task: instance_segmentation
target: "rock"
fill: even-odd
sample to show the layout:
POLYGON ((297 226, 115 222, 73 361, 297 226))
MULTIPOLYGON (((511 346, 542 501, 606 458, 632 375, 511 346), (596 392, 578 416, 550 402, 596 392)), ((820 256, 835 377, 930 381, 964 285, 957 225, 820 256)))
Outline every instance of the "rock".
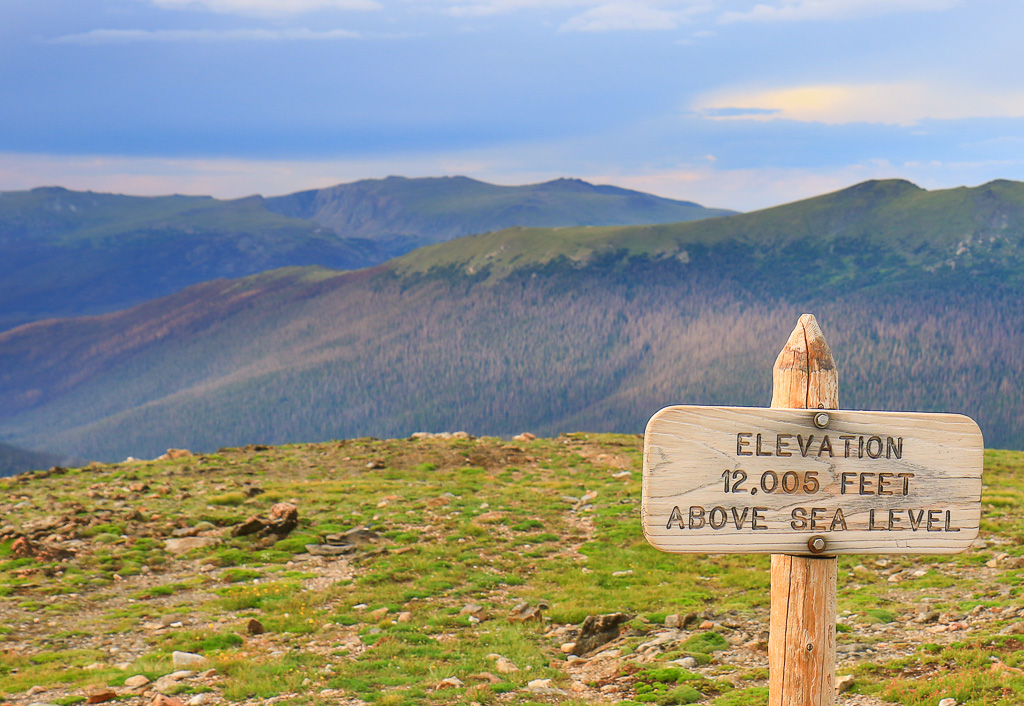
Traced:
POLYGON ((632 575, 633 571, 631 569, 629 570, 616 571, 611 574, 614 577, 623 577, 632 575))
POLYGON ((664 623, 665 627, 676 628, 682 628, 683 626, 682 616, 678 614, 671 614, 666 616, 664 623))
POLYGON ((514 607, 508 618, 509 622, 524 622, 543 619, 541 611, 548 607, 542 603, 535 606, 531 606, 526 603, 521 603, 514 607))
POLYGON ((265 521, 258 516, 253 516, 232 528, 231 533, 231 537, 249 536, 263 531, 266 527, 265 521))
POLYGON ((710 620, 704 620, 700 623, 699 628, 701 630, 712 630, 715 628, 715 624, 710 620))
POLYGON ((167 675, 158 678, 155 682, 152 683, 152 690, 161 694, 172 691, 177 690, 179 684, 179 680, 167 675))
POLYGON ((297 527, 299 520, 298 508, 292 503, 283 502, 272 505, 267 520, 255 515, 232 528, 231 533, 232 537, 255 535, 275 535, 279 538, 286 536, 297 527))
POLYGON ((194 696, 187 702, 188 706, 205 706, 205 704, 211 703, 213 699, 213 695, 207 691, 194 696))
POLYGON ((383 620, 390 610, 386 607, 383 607, 370 612, 370 618, 376 621, 383 620))
POLYGON ((325 538, 325 543, 329 545, 340 546, 346 545, 356 547, 369 544, 379 539, 380 535, 372 530, 362 527, 358 527, 339 534, 328 534, 325 538))
POLYGON ((408 611, 403 611, 398 614, 397 618, 397 622, 402 623, 406 623, 411 622, 413 618, 413 614, 408 611))
POLYGON ((253 618, 248 621, 247 626, 247 632, 251 635, 261 635, 265 633, 265 628, 259 620, 253 618))
POLYGON ((117 698, 117 693, 106 687, 97 687, 86 690, 87 703, 92 704, 103 703, 111 700, 117 698))
POLYGON ((308 553, 318 556, 339 556, 349 554, 356 550, 356 546, 346 545, 316 544, 308 544, 304 546, 308 553))
POLYGON ((511 674, 519 671, 517 666, 510 660, 500 655, 488 655, 495 659, 495 667, 499 674, 511 674))
POLYGON ((695 669, 698 665, 697 659, 689 656, 670 661, 669 663, 684 669, 695 669))
POLYGON ((766 640, 756 638, 742 643, 740 646, 746 649, 764 654, 767 654, 768 650, 768 644, 766 640))
POLYGON ((529 681, 525 690, 531 693, 541 695, 568 695, 565 691, 552 686, 550 678, 538 679, 529 681))
POLYGON ((178 555, 183 554, 193 549, 214 546, 220 543, 220 539, 213 537, 185 537, 165 540, 165 551, 172 554, 178 555))
POLYGON ((1004 674, 1010 677, 1019 676, 1024 674, 1024 670, 1007 665, 1001 661, 995 661, 990 668, 990 672, 994 674, 1004 674))
POLYGON ((844 675, 836 677, 835 684, 836 693, 839 694, 843 693, 852 688, 855 682, 855 677, 852 675, 844 675))
POLYGON ((365 465, 365 469, 384 469, 386 466, 385 461, 378 459, 371 461, 365 465))
POLYGON ((294 504, 283 502, 272 506, 269 513, 270 520, 269 524, 269 528, 272 533, 280 536, 284 536, 290 533, 298 525, 299 517, 298 509, 294 504))
POLYGON ((26 537, 19 537, 12 544, 10 549, 12 558, 35 558, 44 562, 74 557, 75 553, 68 549, 41 542, 32 542, 26 537))
POLYGON ((209 679, 217 675, 218 673, 217 669, 213 668, 205 670, 199 674, 199 677, 203 679, 209 679))
POLYGON ((147 677, 143 675, 136 675, 125 679, 125 686, 133 689, 137 689, 150 683, 151 680, 147 677))
POLYGON ((954 698, 943 698, 938 702, 938 706, 957 706, 957 700, 954 698))
POLYGON ((573 510, 577 511, 594 501, 598 496, 597 491, 588 491, 573 505, 573 510))
POLYGON ((436 687, 436 689, 459 688, 463 687, 464 683, 456 677, 449 677, 442 680, 436 687))
MULTIPOLYGON (((636 648, 636 652, 639 653, 654 651, 659 647, 678 642, 682 636, 681 632, 673 629, 656 634, 652 639, 640 644, 636 648)), ((604 653, 599 653, 596 657, 604 653)))
POLYGON ((185 616, 174 614, 168 614, 161 617, 159 621, 161 626, 168 627, 177 624, 183 624, 186 619, 185 616))
POLYGON ((178 651, 172 652, 172 662, 175 667, 205 667, 208 663, 208 658, 198 654, 178 651))
POLYGON ((484 612, 484 607, 478 604, 471 603, 466 605, 460 610, 459 614, 460 616, 469 615, 478 615, 484 612))
POLYGON ((150 703, 150 706, 185 706, 181 700, 175 697, 162 694, 157 694, 150 703))
POLYGON ((628 478, 632 476, 632 471, 627 470, 623 470, 616 473, 612 474, 612 478, 619 479, 628 478))
POLYGON ((930 610, 932 611, 922 611, 914 620, 915 623, 933 623, 939 620, 940 614, 938 611, 930 610))
POLYGON ((621 612, 617 613, 595 616, 588 616, 582 624, 579 636, 576 640, 572 654, 581 656, 598 648, 617 638, 621 631, 621 626, 635 617, 621 612))
POLYGON ((472 680, 486 682, 493 685, 501 682, 501 680, 498 676, 486 671, 478 674, 470 675, 468 678, 472 680))
POLYGON ((531 441, 537 438, 534 434, 528 432, 524 432, 520 434, 513 437, 513 440, 518 441, 531 441))
POLYGON ((568 642, 560 645, 560 651, 565 654, 573 654, 576 644, 575 642, 568 642))
POLYGON ((158 457, 156 460, 171 460, 192 457, 194 454, 190 451, 186 449, 175 449, 167 449, 166 453, 158 457))
POLYGON ((43 693, 48 689, 39 685, 36 685, 29 688, 26 692, 27 696, 32 696, 37 695, 43 693))
POLYGON ((1006 634, 1012 634, 1019 635, 1024 634, 1024 622, 1016 622, 1004 628, 1002 632, 1006 634))

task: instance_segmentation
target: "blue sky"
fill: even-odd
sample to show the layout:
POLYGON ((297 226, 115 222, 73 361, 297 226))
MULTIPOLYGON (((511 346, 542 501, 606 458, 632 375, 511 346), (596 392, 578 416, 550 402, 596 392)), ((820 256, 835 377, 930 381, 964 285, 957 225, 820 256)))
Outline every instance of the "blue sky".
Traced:
POLYGON ((280 194, 369 177, 462 174, 501 184, 529 183, 565 176, 630 187, 709 205, 751 210, 830 191, 870 178, 904 177, 929 189, 973 185, 997 178, 1024 180, 1024 4, 1016 0, 93 0, 2 0, 0 12, 0 191, 48 185, 136 194, 197 193, 228 197, 280 194))

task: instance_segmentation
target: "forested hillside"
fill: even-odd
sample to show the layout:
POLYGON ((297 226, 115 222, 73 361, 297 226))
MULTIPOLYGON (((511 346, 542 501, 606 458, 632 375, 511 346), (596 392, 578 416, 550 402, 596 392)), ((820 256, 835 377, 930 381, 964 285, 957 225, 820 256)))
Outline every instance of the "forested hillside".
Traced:
POLYGON ((1024 378, 1024 300, 1020 290, 1022 226, 1013 197, 1024 187, 1008 183, 952 192, 926 192, 903 182, 881 182, 773 210, 751 215, 657 228, 522 230, 479 236, 419 251, 381 267, 349 273, 299 267, 243 279, 211 282, 130 310, 95 318, 38 323, 0 335, 0 395, 9 402, 0 414, 0 435, 13 442, 101 459, 157 455, 173 445, 202 450, 243 443, 270 443, 461 429, 480 434, 551 433, 577 429, 640 432, 650 415, 664 405, 680 403, 768 405, 771 363, 801 312, 816 314, 839 364, 844 408, 961 412, 977 418, 991 447, 1024 448, 1024 411, 1018 382, 1024 378), (957 210, 974 200, 985 207, 911 236, 896 228, 910 207, 928 210, 922 199, 957 210))
POLYGON ((66 456, 29 451, 6 444, 0 443, 0 477, 8 476, 33 470, 46 469, 58 464, 65 464, 74 463, 74 459, 66 456))

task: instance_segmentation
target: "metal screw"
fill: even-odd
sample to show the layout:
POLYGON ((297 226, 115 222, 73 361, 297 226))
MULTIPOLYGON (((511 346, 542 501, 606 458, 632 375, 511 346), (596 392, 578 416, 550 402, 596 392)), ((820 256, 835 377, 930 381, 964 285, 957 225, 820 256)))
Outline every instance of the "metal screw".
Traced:
POLYGON ((820 535, 815 535, 808 539, 807 546, 810 551, 815 554, 821 554, 825 549, 827 544, 825 538, 820 535))
POLYGON ((825 412, 819 412, 814 415, 813 419, 814 425, 818 428, 823 429, 827 427, 830 421, 829 415, 825 412))
POLYGON ((807 651, 812 651, 813 649, 813 645, 812 643, 808 643, 806 646, 807 651))

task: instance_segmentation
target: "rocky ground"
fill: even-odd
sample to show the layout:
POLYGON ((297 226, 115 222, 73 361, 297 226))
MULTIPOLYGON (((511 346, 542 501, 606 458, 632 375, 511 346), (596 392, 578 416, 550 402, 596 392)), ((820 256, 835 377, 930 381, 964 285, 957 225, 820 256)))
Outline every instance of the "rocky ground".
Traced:
MULTIPOLYGON (((768 574, 766 557, 671 557, 649 548, 639 530, 640 444, 638 437, 575 434, 552 439, 471 439, 468 435, 221 450, 218 454, 171 453, 166 459, 36 473, 0 481, 0 698, 6 704, 122 703, 167 706, 229 703, 482 703, 702 703, 723 706, 767 703, 768 574)), ((1021 524, 1024 454, 991 451, 987 457, 983 542, 959 557, 844 557, 840 559, 838 630, 839 704, 1018 704, 1024 702, 1024 608, 1019 591, 1024 567, 1021 524)))

